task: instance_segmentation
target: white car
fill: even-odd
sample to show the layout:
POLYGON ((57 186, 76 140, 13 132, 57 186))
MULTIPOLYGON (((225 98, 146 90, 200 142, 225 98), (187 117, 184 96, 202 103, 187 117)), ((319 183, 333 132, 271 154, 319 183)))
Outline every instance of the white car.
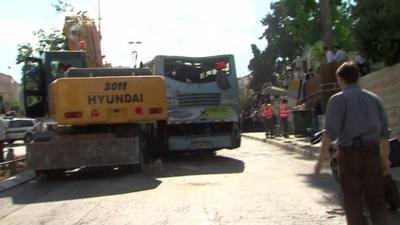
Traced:
POLYGON ((6 126, 5 141, 10 144, 17 140, 23 140, 25 144, 31 143, 33 140, 33 136, 35 132, 36 132, 38 128, 38 124, 36 123, 34 119, 24 118, 16 118, 12 119, 3 119, 3 122, 4 120, 6 126))

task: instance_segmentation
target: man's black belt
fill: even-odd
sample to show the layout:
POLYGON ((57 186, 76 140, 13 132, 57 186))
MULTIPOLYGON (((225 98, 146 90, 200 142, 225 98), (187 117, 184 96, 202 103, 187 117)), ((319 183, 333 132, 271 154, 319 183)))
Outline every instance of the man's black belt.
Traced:
POLYGON ((346 149, 361 150, 365 148, 378 147, 379 147, 379 141, 375 140, 376 141, 365 141, 360 138, 361 137, 357 137, 353 139, 352 144, 353 145, 347 146, 339 146, 340 149, 346 149))

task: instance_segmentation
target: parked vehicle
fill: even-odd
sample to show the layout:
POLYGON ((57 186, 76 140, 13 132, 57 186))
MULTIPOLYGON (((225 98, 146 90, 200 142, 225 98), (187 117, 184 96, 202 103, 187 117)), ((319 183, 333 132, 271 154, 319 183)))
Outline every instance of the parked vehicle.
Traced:
POLYGON ((19 140, 23 140, 25 144, 28 144, 32 142, 34 133, 37 131, 38 124, 36 123, 34 119, 24 118, 14 118, 12 119, 3 119, 6 125, 6 137, 5 139, 7 143, 12 144, 14 141, 19 140))

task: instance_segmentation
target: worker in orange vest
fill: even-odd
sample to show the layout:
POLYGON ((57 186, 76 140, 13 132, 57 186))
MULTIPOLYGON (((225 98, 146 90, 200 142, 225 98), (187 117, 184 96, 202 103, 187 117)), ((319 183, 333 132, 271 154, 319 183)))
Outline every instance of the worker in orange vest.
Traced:
POLYGON ((287 103, 287 99, 286 98, 282 98, 280 105, 280 117, 282 129, 283 136, 287 138, 288 136, 288 121, 289 112, 290 108, 287 103))
POLYGON ((273 107, 269 99, 267 99, 263 102, 265 103, 262 105, 261 113, 262 111, 263 125, 264 125, 266 140, 268 137, 273 138, 274 136, 274 131, 273 118, 274 114, 273 107))

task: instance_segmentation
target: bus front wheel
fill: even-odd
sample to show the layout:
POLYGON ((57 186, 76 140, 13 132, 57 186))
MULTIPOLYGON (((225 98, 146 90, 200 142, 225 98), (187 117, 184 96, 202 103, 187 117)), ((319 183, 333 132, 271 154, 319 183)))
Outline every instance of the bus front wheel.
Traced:
POLYGON ((232 145, 231 149, 239 148, 241 145, 241 132, 239 127, 236 124, 234 125, 233 126, 231 137, 231 141, 232 145))

